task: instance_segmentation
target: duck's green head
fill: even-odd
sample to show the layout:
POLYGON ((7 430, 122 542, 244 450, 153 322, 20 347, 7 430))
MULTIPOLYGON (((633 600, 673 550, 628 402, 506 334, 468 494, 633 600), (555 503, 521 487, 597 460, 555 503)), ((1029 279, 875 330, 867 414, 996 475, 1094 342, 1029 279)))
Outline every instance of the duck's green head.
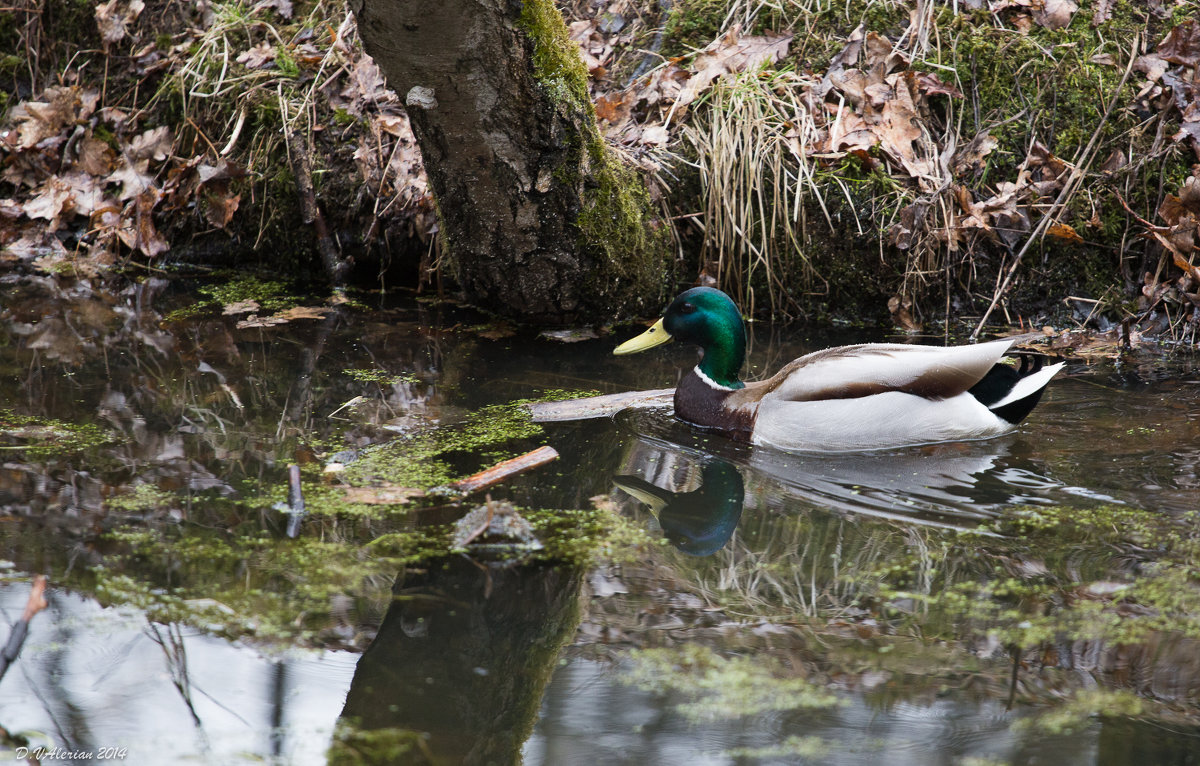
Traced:
POLYGON ((699 345, 703 351, 703 358, 699 366, 701 371, 719 385, 731 388, 744 387, 737 375, 744 361, 746 341, 745 328, 738 308, 726 294, 713 288, 697 287, 680 294, 669 306, 661 319, 643 334, 623 343, 614 350, 614 354, 628 354, 648 349, 672 340, 699 345))

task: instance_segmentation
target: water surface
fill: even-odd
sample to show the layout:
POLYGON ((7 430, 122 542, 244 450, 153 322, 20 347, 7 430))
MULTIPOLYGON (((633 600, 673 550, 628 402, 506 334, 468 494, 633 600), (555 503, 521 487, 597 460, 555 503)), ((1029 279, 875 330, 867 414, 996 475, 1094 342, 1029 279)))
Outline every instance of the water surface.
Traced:
MULTIPOLYGON (((465 475, 510 454, 548 443, 561 459, 489 491, 526 509, 612 508, 658 541, 613 564, 501 566, 459 556, 406 566, 365 554, 372 541, 431 523, 450 523, 472 504, 369 516, 313 512, 294 541, 275 503, 285 498, 288 463, 303 464, 313 493, 324 461, 353 461, 372 445, 466 421, 482 408, 563 389, 606 393, 671 386, 696 351, 672 346, 633 357, 612 357, 611 348, 634 331, 568 344, 498 326, 469 311, 417 300, 326 311, 323 317, 242 328, 216 304, 187 316, 170 313, 195 302, 195 286, 152 279, 112 294, 85 283, 48 279, 8 284, 0 317, 0 385, 8 411, 0 483, 3 611, 10 624, 20 616, 33 573, 50 575, 52 607, 35 618, 21 657, 0 684, 0 725, 14 736, 2 748, 56 746, 79 752, 126 747, 130 762, 293 763, 870 763, 1192 763, 1200 761, 1200 654, 1185 619, 1121 647, 1072 623, 1014 653, 1013 634, 1077 602, 1132 621, 1152 607, 1114 602, 1113 593, 1151 571, 1170 548, 1084 531, 1024 547, 1010 523, 1043 509, 1059 518, 1108 506, 1179 520, 1200 507, 1200 379, 1196 359, 1141 354, 1069 364, 1020 431, 995 440, 852 455, 794 455, 746 447, 694 431, 659 410, 627 411, 606 419, 554 424, 487 451, 444 455, 449 470, 465 475), (929 597, 1005 578, 1046 585, 1036 598, 977 596, 997 608, 968 614, 929 597), (782 684, 766 703, 752 690, 782 684)), ((749 365, 759 375, 808 350, 882 335, 757 325, 749 365)))

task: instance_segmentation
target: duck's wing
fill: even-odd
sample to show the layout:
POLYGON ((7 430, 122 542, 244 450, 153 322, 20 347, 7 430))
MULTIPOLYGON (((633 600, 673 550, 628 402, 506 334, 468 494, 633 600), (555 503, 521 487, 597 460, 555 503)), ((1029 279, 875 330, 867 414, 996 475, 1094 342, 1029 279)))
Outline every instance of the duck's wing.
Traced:
POLYGON ((966 346, 942 347, 900 344, 865 344, 833 348, 808 354, 793 361, 768 380, 746 386, 746 397, 758 400, 766 398, 798 402, 849 399, 896 391, 936 400, 950 398, 965 392, 981 380, 1003 356, 1012 344, 1012 340, 1002 340, 966 346))

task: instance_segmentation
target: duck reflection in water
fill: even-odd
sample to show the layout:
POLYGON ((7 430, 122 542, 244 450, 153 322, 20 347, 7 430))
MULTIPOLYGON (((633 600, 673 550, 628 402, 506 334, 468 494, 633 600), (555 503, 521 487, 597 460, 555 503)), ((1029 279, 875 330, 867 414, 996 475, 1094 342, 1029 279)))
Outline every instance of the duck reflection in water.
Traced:
POLYGON ((672 492, 633 475, 619 475, 613 479, 617 487, 648 506, 657 519, 666 538, 680 551, 695 556, 706 556, 714 553, 728 542, 737 526, 743 510, 745 491, 742 475, 738 469, 724 460, 710 459, 700 463, 700 487, 690 492, 672 492))

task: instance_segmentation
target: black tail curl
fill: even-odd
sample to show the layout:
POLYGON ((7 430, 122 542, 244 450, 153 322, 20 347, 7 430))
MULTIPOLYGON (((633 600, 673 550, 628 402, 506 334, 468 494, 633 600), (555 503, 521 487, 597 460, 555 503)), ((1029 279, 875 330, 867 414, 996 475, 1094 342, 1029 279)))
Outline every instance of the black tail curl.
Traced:
POLYGON ((1045 365, 1045 355, 1024 352, 1013 354, 1021 361, 1018 367, 1000 363, 995 364, 981 380, 968 391, 974 397, 998 416, 1015 425, 1021 422, 1039 402, 1044 388, 1038 390, 1030 395, 997 408, 992 407, 1009 395, 1020 380, 1040 371, 1045 365))

